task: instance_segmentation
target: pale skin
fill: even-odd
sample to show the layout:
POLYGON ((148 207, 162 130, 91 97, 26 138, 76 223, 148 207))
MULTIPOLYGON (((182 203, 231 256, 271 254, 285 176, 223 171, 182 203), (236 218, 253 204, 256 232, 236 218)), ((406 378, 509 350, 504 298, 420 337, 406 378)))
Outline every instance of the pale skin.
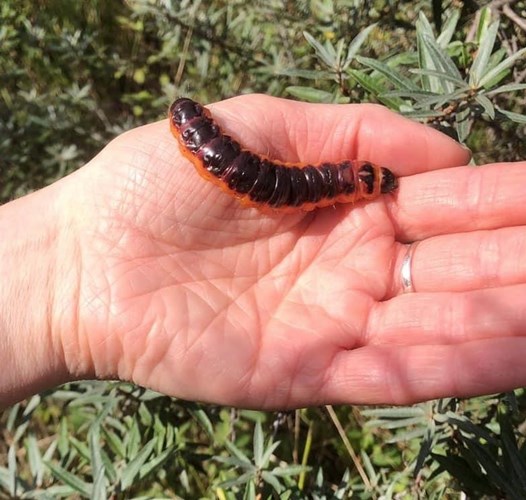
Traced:
POLYGON ((291 408, 328 403, 366 403, 404 404, 446 396, 469 396, 508 390, 526 384, 526 205, 524 201, 526 162, 469 167, 469 152, 442 134, 373 105, 310 105, 253 94, 210 105, 211 113, 226 131, 251 150, 280 160, 313 162, 360 158, 389 167, 401 179, 398 191, 366 204, 340 205, 306 213, 278 214, 240 206, 237 201, 201 177, 180 153, 166 120, 136 129, 118 137, 85 167, 49 187, 0 207, 0 275, 3 283, 0 289, 0 403, 6 406, 36 392, 76 378, 125 379, 179 398, 261 409, 291 408), (400 277, 401 264, 410 242, 418 242, 412 263, 415 293, 403 293, 400 277))

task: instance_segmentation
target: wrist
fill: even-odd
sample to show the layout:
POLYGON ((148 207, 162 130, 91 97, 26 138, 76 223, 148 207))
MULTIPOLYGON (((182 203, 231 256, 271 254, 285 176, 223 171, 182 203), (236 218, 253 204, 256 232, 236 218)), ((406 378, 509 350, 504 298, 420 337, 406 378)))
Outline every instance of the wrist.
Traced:
POLYGON ((2 369, 0 380, 0 407, 11 404, 35 393, 70 380, 64 359, 61 336, 56 326, 55 312, 57 295, 65 293, 58 284, 59 248, 65 242, 57 205, 57 185, 29 195, 0 207, 0 232, 2 239, 0 250, 0 362, 2 369))

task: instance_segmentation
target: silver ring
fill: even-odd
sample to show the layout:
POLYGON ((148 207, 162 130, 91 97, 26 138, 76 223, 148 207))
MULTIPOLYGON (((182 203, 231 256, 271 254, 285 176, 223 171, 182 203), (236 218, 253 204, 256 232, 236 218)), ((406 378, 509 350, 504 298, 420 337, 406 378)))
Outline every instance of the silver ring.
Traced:
POLYGON ((406 253, 402 262, 401 273, 402 293, 410 293, 415 292, 415 290, 412 279, 412 261, 417 244, 417 242, 408 245, 406 253))

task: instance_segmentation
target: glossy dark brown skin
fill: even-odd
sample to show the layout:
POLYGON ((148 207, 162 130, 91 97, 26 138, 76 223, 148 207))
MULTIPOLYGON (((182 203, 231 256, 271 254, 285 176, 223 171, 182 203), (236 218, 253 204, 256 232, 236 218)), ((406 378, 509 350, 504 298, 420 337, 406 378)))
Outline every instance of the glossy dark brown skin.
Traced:
POLYGON ((200 174, 240 200, 244 205, 262 208, 267 207, 277 210, 288 210, 299 209, 307 211, 340 203, 349 203, 377 198, 380 194, 393 192, 399 185, 393 173, 386 168, 363 161, 350 160, 337 163, 321 163, 316 165, 284 163, 268 159, 244 149, 229 136, 222 133, 219 127, 211 117, 210 112, 200 104, 188 98, 179 98, 171 105, 169 113, 171 131, 178 140, 182 154, 192 162, 200 174))

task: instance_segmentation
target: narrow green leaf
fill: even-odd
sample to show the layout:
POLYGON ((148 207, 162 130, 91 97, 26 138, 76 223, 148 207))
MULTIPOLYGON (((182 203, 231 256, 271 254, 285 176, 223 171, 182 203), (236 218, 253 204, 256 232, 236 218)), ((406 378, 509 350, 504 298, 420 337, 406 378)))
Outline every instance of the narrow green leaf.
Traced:
POLYGON ((410 69, 411 73, 435 77, 442 85, 443 83, 442 94, 447 93, 453 93, 455 89, 451 86, 446 90, 445 88, 447 83, 450 82, 463 89, 468 89, 469 87, 466 82, 440 70, 420 69, 410 69))
POLYGON ((308 79, 315 80, 333 80, 335 76, 335 72, 316 70, 309 70, 290 68, 275 72, 276 75, 292 77, 308 79))
POLYGON ((430 456, 430 453, 435 443, 434 434, 429 428, 428 431, 422 440, 418 455, 415 463, 414 472, 415 477, 418 475, 425 463, 427 458, 430 456))
POLYGON ((10 487, 10 481, 9 477, 10 477, 8 469, 5 467, 0 466, 0 487, 1 487, 6 490, 9 491, 10 487))
POLYGON ((256 489, 255 482, 256 481, 252 480, 248 482, 247 482, 243 498, 243 500, 257 500, 258 498, 256 495, 256 489))
POLYGON ((478 87, 482 77, 487 70, 487 67, 494 47, 499 25, 499 21, 494 21, 485 32, 480 44, 477 54, 469 72, 469 84, 474 87, 478 87))
POLYGON ((479 18, 477 26, 476 35, 476 41, 480 44, 482 39, 491 23, 492 19, 492 15, 491 8, 486 6, 480 10, 479 18))
POLYGON ((29 466, 33 480, 36 486, 39 487, 41 486, 41 479, 45 468, 39 448, 36 439, 34 435, 30 435, 26 439, 24 443, 27 455, 29 466))
POLYGON ((126 457, 129 458, 134 457, 138 454, 141 441, 140 433, 137 420, 133 418, 131 425, 131 427, 126 435, 125 439, 126 445, 126 457))
POLYGON ((476 102, 481 105, 487 115, 493 120, 495 117, 495 107, 494 107, 492 102, 485 96, 481 94, 480 94, 475 97, 476 102))
POLYGON ((100 467, 94 471, 94 480, 91 493, 90 500, 107 500, 106 483, 105 472, 104 467, 100 467))
POLYGON ((309 87, 299 86, 290 86, 285 89, 291 95, 300 99, 304 101, 310 102, 321 103, 329 103, 334 101, 334 97, 333 94, 325 91, 309 87))
POLYGON ((141 402, 138 408, 138 412, 137 413, 140 418, 141 424, 146 427, 150 427, 152 425, 153 421, 153 417, 147 405, 143 402, 141 402))
POLYGON ((443 95, 435 94, 435 93, 423 90, 397 90, 395 91, 390 91, 386 92, 381 96, 390 97, 397 97, 414 99, 416 101, 422 100, 424 98, 433 98, 438 97, 443 98, 443 95))
POLYGON ((40 403, 41 399, 40 395, 36 395, 32 397, 31 398, 28 403, 24 410, 23 415, 24 417, 28 417, 40 403))
POLYGON ((350 42, 345 60, 342 69, 346 70, 355 58, 358 52, 370 33, 377 25, 377 22, 364 29, 350 42))
POLYGON ((120 465, 120 461, 117 461, 113 455, 111 460, 107 452, 102 447, 101 452, 101 458, 104 465, 105 475, 107 479, 110 484, 114 484, 117 480, 117 476, 115 468, 115 465, 120 465), (113 461, 114 459, 115 463, 113 461))
POLYGON ((359 83, 367 92, 371 94, 391 109, 398 110, 404 103, 404 101, 396 98, 382 97, 388 90, 387 88, 382 85, 375 79, 361 71, 352 69, 347 73, 359 83))
POLYGON ((492 69, 485 73, 483 77, 479 80, 479 87, 485 87, 490 84, 493 80, 500 81, 499 76, 514 65, 516 61, 520 59, 526 52, 526 47, 521 49, 511 56, 505 59, 492 69))
POLYGON ((269 443, 261 458, 261 462, 259 463, 255 463, 261 468, 267 468, 271 457, 274 452, 278 447, 280 445, 280 441, 277 441, 273 443, 269 443))
POLYGON ((418 109, 426 109, 431 106, 437 109, 454 102, 467 98, 468 89, 464 88, 460 89, 449 94, 445 94, 431 97, 427 98, 422 98, 420 101, 416 102, 414 107, 418 109))
POLYGON ((17 426, 16 431, 12 439, 13 443, 18 443, 18 442, 25 434, 29 425, 31 419, 27 419, 26 421, 17 426))
POLYGON ((59 427, 58 432, 59 436, 58 441, 58 450, 61 457, 65 457, 70 449, 70 444, 68 426, 68 422, 66 418, 62 417, 59 423, 59 427))
POLYGON ((13 432, 14 426, 15 423, 20 409, 20 403, 16 403, 9 411, 9 412, 6 424, 6 428, 9 432, 13 432))
POLYGON ((264 470, 261 474, 262 479, 268 484, 272 486, 272 487, 277 493, 281 493, 283 491, 284 487, 275 476, 274 476, 269 472, 264 470))
POLYGON ((255 425, 254 429, 253 440, 253 452, 254 462, 256 466, 261 467, 261 460, 263 455, 264 441, 263 433, 261 424, 258 420, 255 425))
POLYGON ((29 496, 26 498, 35 498, 39 500, 54 500, 60 498, 78 498, 78 491, 70 486, 64 485, 53 485, 55 486, 46 487, 45 494, 39 495, 38 494, 33 497, 29 496))
POLYGON ((238 448, 235 445, 235 444, 229 441, 225 441, 225 445, 229 452, 232 454, 244 463, 252 465, 252 461, 238 448))
POLYGON ((304 472, 311 470, 311 467, 306 466, 302 465, 287 465, 285 466, 279 466, 272 469, 271 473, 276 476, 284 477, 288 477, 298 475, 304 472))
POLYGON ((331 41, 327 39, 323 45, 330 58, 334 61, 334 67, 336 68, 338 65, 338 58, 337 51, 331 41))
POLYGON ((214 460, 229 466, 237 467, 242 469, 255 471, 258 468, 250 462, 247 462, 236 457, 231 456, 227 457, 219 456, 214 456, 214 460))
POLYGON ((84 441, 81 441, 76 438, 72 436, 71 435, 69 443, 73 445, 74 449, 78 452, 79 456, 89 463, 91 455, 90 454, 90 450, 89 448, 84 441))
POLYGON ((380 476, 376 471, 368 454, 362 449, 360 453, 363 465, 366 472, 367 476, 371 482, 373 484, 377 482, 380 476))
POLYGON ((165 450, 150 461, 145 464, 140 470, 140 480, 145 478, 154 471, 160 467, 169 459, 174 455, 177 450, 177 446, 173 446, 165 450))
POLYGON ((126 455, 126 450, 123 442, 118 435, 114 432, 103 428, 102 430, 105 438, 111 450, 116 454, 119 459, 124 459, 126 455))
POLYGON ((223 482, 221 482, 219 486, 226 489, 232 488, 234 486, 238 486, 244 484, 251 481, 251 480, 254 476, 255 473, 251 471, 248 471, 239 476, 238 478, 230 480, 223 482))
POLYGON ((87 483, 78 477, 64 469, 60 466, 52 462, 45 462, 47 467, 51 470, 52 474, 58 479, 75 490, 77 492, 89 498, 92 490, 91 485, 87 483))
POLYGON ((206 412, 201 408, 196 409, 189 409, 189 412, 193 418, 197 421, 204 430, 209 437, 214 437, 214 431, 213 426, 206 412))
POLYGON ((439 118, 444 116, 444 112, 435 110, 409 110, 401 109, 401 113, 406 117, 417 120, 427 120, 435 118, 439 118))
POLYGON ((8 483, 8 490, 10 495, 14 498, 17 496, 17 472, 16 451, 13 443, 9 448, 7 456, 8 472, 9 476, 8 483))
POLYGON ((498 114, 503 115, 510 119, 512 121, 517 123, 526 124, 526 114, 521 114, 505 110, 500 108, 496 108, 498 113, 498 114))
POLYGON ((335 69, 337 65, 337 62, 334 54, 327 50, 325 46, 320 43, 311 35, 308 32, 304 31, 303 34, 309 45, 311 45, 320 59, 325 63, 325 65, 332 69, 335 69))
POLYGON ((388 78, 389 81, 399 89, 406 90, 419 90, 419 88, 410 80, 391 68, 386 64, 382 62, 375 59, 359 56, 356 59, 361 63, 379 72, 388 78))
POLYGON ((46 450, 43 456, 43 461, 50 461, 56 450, 58 445, 56 440, 49 445, 49 446, 46 450))
POLYGON ((436 67, 441 69, 452 78, 457 80, 463 82, 463 78, 451 57, 439 46, 434 38, 423 35, 423 41, 431 57, 432 57, 436 67))
POLYGON ((526 88, 526 84, 520 83, 512 83, 510 84, 506 84, 499 87, 490 91, 486 92, 485 96, 486 95, 489 97, 493 96, 500 93, 513 92, 519 90, 525 90, 526 88))
POLYGON ((130 461, 126 466, 121 475, 121 487, 123 491, 127 490, 134 482, 138 475, 141 468, 144 464, 150 455, 154 447, 156 442, 156 438, 153 438, 140 450, 133 460, 130 461))
POLYGON ((468 137, 471 131, 474 121, 469 108, 467 108, 458 112, 455 117, 455 130, 456 130, 459 142, 464 143, 468 137))
POLYGON ((93 425, 92 425, 88 434, 88 439, 90 454, 92 471, 93 483, 92 498, 96 498, 100 500, 105 500, 106 496, 105 483, 105 467, 101 456, 100 439, 100 421, 95 421, 93 425))
POLYGON ((449 17, 446 20, 443 26, 441 34, 437 38, 437 42, 439 46, 445 49, 447 48, 455 32, 458 22, 460 18, 461 11, 459 9, 455 9, 449 17))
POLYGON ((386 442, 391 443, 408 442, 416 438, 420 438, 426 435, 427 429, 422 427, 409 431, 397 433, 396 435, 386 440, 386 442))
POLYGON ((345 39, 341 38, 342 39, 339 39, 337 43, 336 50, 335 58, 337 62, 338 69, 340 69, 341 71, 342 65, 342 60, 343 52, 345 45, 345 39))
POLYGON ((422 425, 426 423, 428 418, 426 415, 417 415, 417 416, 405 418, 402 418, 394 420, 387 420, 381 421, 378 426, 383 429, 396 429, 400 428, 419 424, 422 425))
POLYGON ((428 36, 434 38, 435 36, 433 29, 426 16, 423 11, 419 11, 419 17, 417 21, 417 33, 428 36))
POLYGON ((365 416, 374 416, 382 418, 407 418, 417 416, 425 416, 424 409, 420 406, 411 406, 407 407, 401 407, 383 408, 366 410, 362 410, 361 414, 365 416))

